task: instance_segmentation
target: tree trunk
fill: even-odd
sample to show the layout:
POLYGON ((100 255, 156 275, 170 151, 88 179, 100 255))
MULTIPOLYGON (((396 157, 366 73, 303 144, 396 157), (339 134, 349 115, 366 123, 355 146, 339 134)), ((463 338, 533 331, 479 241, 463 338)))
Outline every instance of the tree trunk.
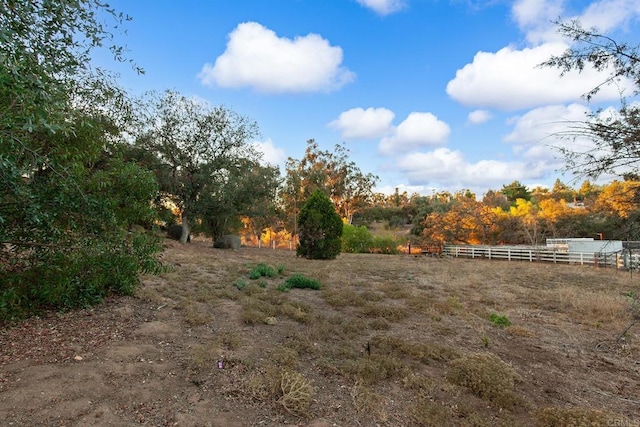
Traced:
POLYGON ((190 233, 190 226, 189 226, 187 214, 183 212, 182 217, 182 232, 179 241, 184 244, 188 242, 190 233))

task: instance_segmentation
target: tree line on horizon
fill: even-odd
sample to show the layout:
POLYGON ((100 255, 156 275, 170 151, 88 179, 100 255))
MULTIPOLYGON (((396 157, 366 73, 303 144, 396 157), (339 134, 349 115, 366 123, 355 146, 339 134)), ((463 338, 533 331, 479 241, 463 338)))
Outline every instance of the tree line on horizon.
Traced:
MULTIPOLYGON (((386 198, 372 192, 378 177, 362 171, 350 158, 344 143, 323 151, 310 139, 302 159, 288 159, 283 176, 277 167, 263 164, 252 143, 259 134, 257 123, 225 106, 215 106, 170 90, 134 97, 118 86, 117 76, 91 65, 92 52, 107 48, 117 62, 129 62, 136 71, 144 73, 121 46, 113 44, 113 32, 131 19, 98 0, 63 0, 55 2, 0 0, 0 217, 0 321, 16 319, 47 309, 68 309, 96 304, 111 294, 133 294, 142 274, 160 272, 161 235, 152 231, 159 224, 181 224, 180 240, 186 244, 191 233, 203 233, 213 238, 245 229, 260 238, 266 230, 300 236, 300 216, 311 195, 322 193, 349 227, 361 227, 383 220, 391 227, 410 225, 415 242, 534 242, 546 236, 567 232, 612 235, 622 230, 626 237, 635 236, 637 180, 630 179, 579 192, 586 209, 566 209, 568 201, 555 186, 548 197, 509 185, 478 202, 470 191, 429 196, 392 195, 386 198)), ((602 153, 608 148, 609 156, 586 172, 591 175, 614 171, 622 164, 638 160, 633 149, 640 145, 639 107, 628 102, 613 119, 595 118, 583 124, 602 153)), ((600 63, 609 63, 640 86, 640 69, 636 49, 605 46, 600 63)), ((575 56, 552 58, 550 66, 581 69, 591 56, 574 63, 575 56)), ((597 37, 574 24, 559 29, 575 31, 588 42, 597 37)), ((578 153, 566 153, 569 165, 592 165, 578 153)))

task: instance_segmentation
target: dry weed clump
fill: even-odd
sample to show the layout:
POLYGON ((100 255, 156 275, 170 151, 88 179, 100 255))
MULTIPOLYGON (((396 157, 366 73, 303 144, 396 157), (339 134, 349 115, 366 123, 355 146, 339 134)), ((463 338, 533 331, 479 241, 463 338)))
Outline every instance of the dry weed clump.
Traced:
POLYGON ((322 290, 322 295, 326 303, 333 307, 350 307, 348 306, 359 307, 365 305, 366 301, 359 293, 351 289, 345 288, 326 288, 322 290))
POLYGON ((369 387, 365 385, 360 381, 356 381, 351 390, 352 403, 357 413, 361 414, 363 416, 370 416, 378 422, 387 422, 388 416, 384 408, 384 397, 376 393, 369 387))
POLYGON ((408 356, 424 364, 428 364, 432 361, 448 361, 456 359, 460 357, 460 353, 451 347, 441 346, 437 344, 421 342, 408 342, 397 337, 383 336, 374 336, 371 340, 370 344, 372 351, 387 354, 392 354, 398 356, 408 356))
POLYGON ((567 426, 578 427, 590 427, 612 425, 634 425, 630 423, 623 423, 623 418, 613 418, 601 411, 592 409, 574 408, 547 407, 539 410, 536 415, 537 426, 542 427, 563 427, 567 426), (620 421, 619 424, 606 423, 612 420, 620 421))
POLYGON ((265 323, 268 319, 276 316, 279 312, 278 307, 264 300, 253 297, 245 297, 240 300, 242 311, 241 317, 244 323, 249 324, 254 324, 265 323))
POLYGON ((586 291, 573 286, 563 286, 557 290, 558 296, 565 306, 568 312, 572 312, 578 314, 580 318, 590 319, 589 320, 609 323, 618 321, 625 317, 626 311, 628 306, 628 302, 623 295, 614 294, 610 292, 600 291, 586 291))
POLYGON ((185 314, 185 319, 187 323, 193 326, 204 325, 211 322, 212 318, 210 312, 210 308, 208 305, 189 300, 183 300, 178 306, 183 309, 185 314))
POLYGON ((314 389, 310 381, 301 374, 294 371, 285 371, 281 373, 280 382, 280 391, 281 395, 277 402, 280 405, 288 412, 297 416, 303 416, 307 414, 314 394, 314 389))
POLYGON ((506 327, 505 330, 509 335, 521 337, 533 337, 537 336, 535 332, 528 328, 520 325, 513 325, 506 327))
POLYGON ((392 282, 384 282, 376 287, 376 290, 384 293, 387 298, 394 299, 407 299, 411 297, 411 294, 408 289, 408 285, 403 285, 398 283, 392 282))
POLYGON ((410 411, 419 426, 430 427, 455 427, 460 425, 459 421, 456 416, 452 408, 448 405, 439 402, 435 402, 427 400, 421 400, 420 402, 411 406, 410 411))
POLYGON ((242 308, 242 320, 247 324, 256 324, 265 323, 268 319, 283 315, 301 323, 309 323, 311 320, 311 309, 309 305, 301 302, 291 302, 280 292, 276 290, 265 290, 255 286, 249 286, 244 289, 254 288, 259 290, 248 295, 244 295, 240 300, 240 304, 242 308))
POLYGON ((314 342, 308 334, 298 331, 294 331, 283 344, 283 348, 288 348, 296 352, 300 355, 310 355, 317 354, 318 350, 317 344, 314 342))
POLYGON ((227 350, 236 350, 241 346, 242 342, 242 337, 241 333, 237 332, 227 331, 223 331, 219 333, 216 341, 219 345, 227 350))
POLYGON ((374 318, 383 318, 388 321, 393 322, 398 322, 404 320, 409 316, 409 312, 402 307, 388 304, 367 302, 362 308, 362 314, 367 317, 374 318))
POLYGON ((272 402, 278 400, 280 393, 280 383, 281 373, 280 369, 272 366, 269 366, 264 369, 257 369, 244 380, 244 387, 248 395, 255 400, 261 402, 272 402))
POLYGON ((348 359, 342 365, 343 374, 356 380, 369 385, 396 378, 401 378, 409 374, 410 368, 403 363, 399 358, 388 355, 380 354, 372 354, 374 355, 348 359))
POLYGON ((377 330, 381 331, 384 330, 388 330, 391 328, 391 324, 384 319, 372 319, 368 324, 369 328, 373 330, 377 330))
POLYGON ((213 342, 206 345, 197 345, 192 348, 189 362, 190 368, 197 371, 213 366, 215 362, 220 356, 220 350, 216 342, 213 342))
POLYGON ((492 402, 501 407, 511 409, 521 401, 514 392, 515 381, 521 381, 520 377, 511 365, 507 364, 494 354, 485 352, 486 353, 475 353, 452 361, 446 376, 447 380, 454 384, 469 388, 474 394, 483 399, 492 402))

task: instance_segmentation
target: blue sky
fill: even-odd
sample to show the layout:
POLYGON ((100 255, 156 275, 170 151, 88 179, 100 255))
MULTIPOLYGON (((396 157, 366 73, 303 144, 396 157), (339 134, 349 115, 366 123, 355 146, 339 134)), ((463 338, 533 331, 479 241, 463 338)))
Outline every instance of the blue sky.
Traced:
MULTIPOLYGON (((581 184, 570 175, 561 176, 562 161, 551 147, 568 144, 554 136, 566 128, 568 120, 584 120, 586 112, 618 105, 620 87, 630 94, 629 83, 603 89, 590 104, 581 96, 605 78, 590 70, 559 77, 559 70, 535 68, 537 64, 569 47, 568 41, 559 39, 552 20, 577 18, 622 42, 640 43, 640 2, 636 0, 488 0, 113 0, 109 5, 133 17, 122 40, 133 59, 147 72, 140 76, 99 56, 96 63, 119 73, 121 85, 133 93, 170 89, 229 108, 256 121, 262 134, 256 144, 264 153, 264 160, 283 168, 287 157, 302 158, 308 139, 315 139, 323 150, 344 142, 357 166, 380 177, 377 191, 391 193, 395 190, 424 193, 470 189, 479 195, 517 180, 529 186, 552 186, 557 177, 575 187, 581 184)), ((580 144, 589 149, 589 140, 580 144)))

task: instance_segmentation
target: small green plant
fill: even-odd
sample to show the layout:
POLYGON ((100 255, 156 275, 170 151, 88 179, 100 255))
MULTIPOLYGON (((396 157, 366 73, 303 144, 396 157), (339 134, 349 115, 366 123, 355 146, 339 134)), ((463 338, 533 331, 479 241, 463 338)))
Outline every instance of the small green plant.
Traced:
POLYGON ((279 264, 276 266, 276 270, 278 274, 283 274, 284 270, 285 270, 285 266, 283 264, 279 264))
POLYGON ((249 278, 253 280, 258 279, 262 277, 274 277, 279 273, 274 268, 267 265, 263 263, 260 263, 251 270, 249 274, 249 278))
POLYGON ((266 288, 267 283, 265 282, 267 281, 261 280, 259 281, 258 282, 258 286, 262 288, 266 288))
POLYGON ((247 286, 247 282, 243 279, 241 278, 239 278, 235 280, 233 284, 238 290, 241 290, 247 286))
POLYGON ((296 273, 290 277, 282 284, 278 286, 278 290, 284 292, 288 292, 291 288, 308 289, 318 290, 321 289, 321 285, 319 281, 315 279, 305 277, 305 276, 299 273, 296 273))
POLYGON ((495 313, 491 313, 489 317, 489 320, 496 326, 502 327, 506 327, 511 326, 511 323, 507 317, 503 315, 499 315, 495 313))

